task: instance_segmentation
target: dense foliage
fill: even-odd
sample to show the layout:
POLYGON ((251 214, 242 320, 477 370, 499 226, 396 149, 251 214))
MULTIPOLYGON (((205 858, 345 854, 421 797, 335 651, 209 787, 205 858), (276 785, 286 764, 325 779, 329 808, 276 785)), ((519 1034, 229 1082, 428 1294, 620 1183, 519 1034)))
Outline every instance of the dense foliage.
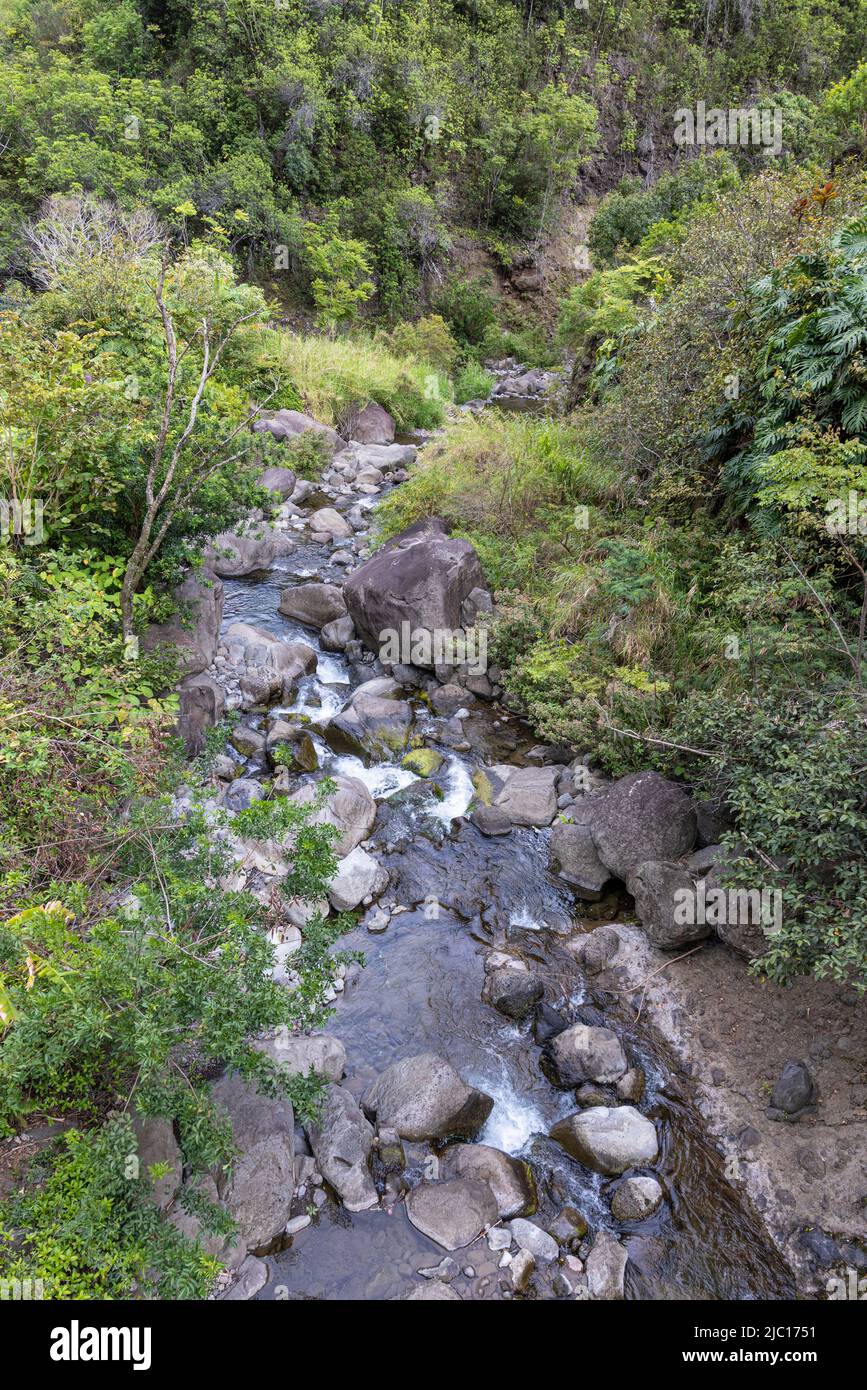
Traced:
POLYGON ((816 183, 810 170, 756 176, 721 190, 653 238, 654 250, 595 273, 564 301, 561 332, 578 347, 584 374, 579 408, 569 425, 509 420, 467 424, 390 504, 389 529, 424 511, 442 513, 474 541, 500 598, 495 647, 514 701, 550 739, 595 755, 615 774, 651 764, 692 781, 697 790, 728 809, 734 820, 732 881, 783 888, 784 924, 759 966, 781 982, 803 971, 864 984, 867 979, 867 899, 859 867, 867 845, 865 653, 867 574, 864 459, 867 442, 867 319, 863 174, 816 183))
POLYGON ((248 427, 261 409, 302 409, 341 429, 372 399, 388 409, 400 431, 441 427, 451 409, 491 390, 488 358, 573 368, 567 418, 466 416, 383 509, 387 530, 434 511, 472 539, 499 598, 493 641, 510 699, 544 737, 592 755, 614 774, 652 765, 684 778, 731 813, 732 880, 783 888, 784 925, 758 966, 782 982, 803 971, 863 985, 867 977, 865 642, 867 638, 867 179, 865 0, 686 3, 682 0, 375 0, 0 0, 0 496, 7 508, 40 500, 38 528, 0 540, 0 1138, 50 1119, 59 1132, 27 1168, 0 1173, 0 1278, 44 1280, 49 1297, 204 1296, 219 1266, 159 1214, 148 1177, 128 1177, 133 1113, 171 1121, 189 1173, 231 1162, 232 1142, 208 1104, 208 1079, 229 1066, 266 1089, 288 1088, 302 1116, 318 1105, 317 1085, 283 1076, 249 1042, 264 1027, 320 1023, 344 921, 313 917, 304 930, 293 991, 273 982, 271 929, 289 897, 316 905, 334 868, 331 831, 278 795, 228 820, 212 801, 208 751, 191 767, 175 741, 177 670, 136 648, 137 635, 173 615, 175 583, 210 538, 274 504, 256 480, 276 460, 313 479, 324 459, 310 436, 280 448, 248 427), (682 149, 673 141, 674 111, 700 102, 783 113, 783 148, 682 149), (266 906, 231 882, 233 837, 278 840, 292 864, 280 898, 266 906), (592 201, 579 247, 574 203, 592 201))

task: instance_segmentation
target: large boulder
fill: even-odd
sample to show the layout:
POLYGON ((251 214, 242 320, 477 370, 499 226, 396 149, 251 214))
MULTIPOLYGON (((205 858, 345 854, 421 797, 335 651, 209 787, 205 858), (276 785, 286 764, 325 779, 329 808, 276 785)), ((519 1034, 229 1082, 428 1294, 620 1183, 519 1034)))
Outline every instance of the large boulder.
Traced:
POLYGON ((404 622, 409 625, 407 632, 430 634, 428 650, 417 647, 412 657, 414 664, 432 669, 435 664, 435 634, 456 633, 461 627, 461 606, 475 588, 484 588, 485 582, 475 551, 468 541, 449 537, 441 520, 432 519, 412 526, 395 538, 349 576, 344 587, 346 605, 362 640, 369 649, 379 654, 388 632, 401 634, 404 622))
POLYGON ((551 824, 557 810, 556 782, 558 769, 551 767, 537 767, 515 768, 503 766, 494 770, 504 781, 504 785, 495 797, 493 804, 508 816, 513 825, 542 827, 551 824))
POLYGON ((339 586, 327 583, 311 582, 291 587, 283 591, 277 608, 281 614, 305 625, 319 629, 345 615, 347 610, 343 592, 339 586))
POLYGON ((470 1178, 488 1183, 496 1203, 500 1219, 509 1219, 535 1210, 537 1203, 535 1182, 529 1164, 492 1147, 482 1144, 456 1144, 447 1148, 440 1158, 440 1175, 444 1178, 470 1178))
POLYGON ((658 1155, 658 1140, 654 1124, 631 1105, 614 1107, 598 1106, 572 1114, 554 1126, 550 1136, 583 1165, 607 1176, 618 1176, 629 1168, 653 1163, 658 1155))
POLYGON ((230 1174, 223 1174, 218 1181, 220 1196, 238 1226, 238 1247, 251 1252, 268 1244, 282 1231, 290 1216, 295 1183, 294 1164, 294 1115, 291 1103, 286 1097, 272 1098, 259 1094, 251 1084, 235 1074, 221 1078, 212 1088, 212 1097, 218 1110, 224 1112, 231 1122, 236 1152, 230 1174))
MULTIPOLYGON (((330 721, 325 734, 336 749, 345 748, 363 757, 390 760, 406 750, 413 719, 411 705, 406 701, 395 698, 393 694, 380 694, 368 691, 367 685, 357 689, 344 709, 330 721)), ((370 687, 379 685, 378 680, 367 683, 370 687)))
POLYGON ((355 449, 355 460, 358 471, 370 468, 376 468, 385 475, 398 470, 408 468, 415 460, 418 452, 414 445, 387 444, 381 445, 374 444, 355 449))
POLYGON ((320 645, 324 651, 343 651, 355 635, 353 620, 347 614, 324 625, 320 634, 320 645))
POLYGON ((284 442, 307 432, 312 432, 321 437, 330 449, 332 454, 346 446, 346 441, 342 439, 334 429, 314 419, 310 416, 294 410, 282 409, 254 421, 252 427, 254 432, 271 434, 277 441, 284 442))
POLYGON ((552 870, 578 891, 579 896, 598 897, 612 875, 599 858, 589 825, 561 822, 553 826, 549 848, 549 863, 552 870))
POLYGON ((378 1203, 378 1195, 369 1167, 369 1158, 375 1131, 365 1118, 352 1094, 343 1087, 334 1085, 329 1089, 319 1122, 310 1126, 308 1132, 312 1151, 322 1175, 334 1188, 347 1209, 352 1212, 367 1210, 378 1203))
POLYGON ((177 729, 189 755, 194 756, 202 750, 207 730, 219 723, 225 712, 225 694, 218 682, 204 671, 184 678, 179 687, 179 713, 177 729))
POLYGON ((359 412, 352 417, 348 423, 347 432, 352 440, 368 445, 387 445, 393 442, 395 434, 395 422, 388 412, 376 402, 371 401, 359 412))
POLYGON ((335 539, 345 539, 353 534, 352 527, 344 517, 333 507, 322 507, 311 513, 308 519, 308 523, 312 531, 328 535, 335 539))
POLYGON ((369 1087, 362 1100, 365 1111, 376 1119, 380 1128, 394 1129, 402 1138, 417 1141, 445 1138, 472 1138, 485 1123, 493 1107, 493 1098, 465 1083, 448 1061, 432 1053, 425 1053, 393 1063, 369 1087))
POLYGON ((362 846, 357 846, 339 862, 338 869, 328 888, 328 898, 336 912, 350 911, 358 907, 366 897, 376 898, 382 893, 388 882, 388 872, 362 846))
POLYGON ((302 771, 311 772, 318 770, 318 756, 315 745, 307 729, 302 725, 297 725, 282 719, 277 719, 269 728, 265 745, 265 751, 269 760, 274 766, 282 765, 296 772, 302 771))
POLYGON ((315 672, 318 659, 315 650, 303 642, 286 642, 265 629, 249 624, 239 622, 233 624, 227 629, 224 639, 230 661, 233 666, 278 672, 284 677, 297 678, 315 672))
POLYGON ((650 860, 639 864, 629 877, 628 886, 635 900, 636 914, 652 945, 663 950, 673 950, 699 942, 711 935, 711 927, 698 919, 696 887, 693 877, 688 870, 675 863, 650 860))
POLYGON ((545 1046, 545 1058, 546 1070, 555 1084, 565 1088, 576 1087, 588 1081, 604 1084, 615 1082, 627 1071, 628 1065, 620 1040, 615 1033, 606 1028, 576 1023, 558 1034, 545 1046))
POLYGON ((307 1036, 291 1036, 283 1025, 273 1038, 259 1040, 253 1044, 256 1049, 265 1053, 284 1070, 293 1075, 307 1076, 311 1073, 332 1082, 339 1082, 345 1072, 346 1050, 341 1040, 334 1036, 326 1034, 307 1036))
MULTIPOLYGON (((353 777, 339 775, 333 778, 337 788, 328 798, 324 805, 314 812, 311 818, 313 824, 332 824, 339 832, 339 838, 334 845, 334 851, 339 860, 345 858, 355 847, 368 838, 373 828, 376 817, 376 804, 369 790, 364 783, 353 777)), ((318 794, 316 786, 307 784, 292 795, 291 800, 299 804, 309 804, 318 794)))
POLYGON ((406 1200, 406 1211, 411 1223, 424 1234, 449 1251, 469 1245, 489 1226, 498 1220, 497 1203, 487 1182, 476 1179, 459 1177, 435 1183, 423 1183, 409 1193, 406 1200))
POLYGON ((223 584, 216 576, 205 571, 199 573, 190 569, 173 593, 178 609, 177 615, 166 623, 151 625, 142 636, 141 646, 144 651, 149 652, 162 648, 175 650, 181 675, 189 675, 201 672, 211 665, 217 652, 224 600, 223 584))
POLYGON ((291 469, 278 466, 270 466, 265 469, 257 480, 259 486, 270 492, 275 493, 283 500, 290 498, 295 489, 297 480, 296 475, 291 469))
POLYGON ((213 538, 204 552, 204 563, 211 572, 222 578, 245 576, 269 568, 277 557, 290 551, 294 543, 290 537, 270 526, 257 521, 238 531, 221 533, 213 538))
POLYGON ((600 859, 613 875, 625 882, 639 864, 649 860, 675 860, 688 853, 695 843, 696 819, 692 801, 679 786, 652 771, 627 775, 616 782, 599 802, 591 823, 593 838, 600 859))

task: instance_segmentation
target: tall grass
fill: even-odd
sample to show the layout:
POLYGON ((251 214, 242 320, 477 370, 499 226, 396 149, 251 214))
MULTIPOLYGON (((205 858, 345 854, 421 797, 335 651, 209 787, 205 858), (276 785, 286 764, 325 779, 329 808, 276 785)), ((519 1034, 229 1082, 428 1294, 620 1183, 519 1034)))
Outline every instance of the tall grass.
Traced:
MULTIPOLYGON (((410 481, 380 507, 380 521, 386 534, 393 534, 420 516, 439 514, 456 529, 503 539, 519 540, 551 522, 550 513, 579 505, 598 506, 619 499, 619 475, 603 460, 580 446, 575 431, 566 422, 490 412, 479 418, 469 419, 452 430, 443 446, 429 448, 410 481)), ((556 520, 560 527, 573 525, 568 512, 556 520)))
POLYGON ((339 427, 352 412, 362 408, 370 401, 375 401, 391 413, 399 430, 437 427, 443 421, 445 404, 452 399, 448 379, 417 358, 395 355, 383 343, 361 335, 335 338, 270 331, 263 342, 261 366, 278 372, 294 389, 305 410, 322 422, 339 427))

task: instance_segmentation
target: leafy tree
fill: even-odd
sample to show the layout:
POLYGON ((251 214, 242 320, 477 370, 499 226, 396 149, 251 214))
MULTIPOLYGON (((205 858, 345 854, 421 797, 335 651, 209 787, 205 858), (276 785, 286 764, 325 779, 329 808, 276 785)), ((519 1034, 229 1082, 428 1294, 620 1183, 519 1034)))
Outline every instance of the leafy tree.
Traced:
POLYGON ((312 274, 311 290, 317 311, 317 321, 320 327, 331 330, 351 323, 357 316, 360 305, 373 293, 375 286, 369 278, 371 268, 362 242, 341 235, 337 215, 332 213, 323 224, 306 223, 306 251, 312 274))

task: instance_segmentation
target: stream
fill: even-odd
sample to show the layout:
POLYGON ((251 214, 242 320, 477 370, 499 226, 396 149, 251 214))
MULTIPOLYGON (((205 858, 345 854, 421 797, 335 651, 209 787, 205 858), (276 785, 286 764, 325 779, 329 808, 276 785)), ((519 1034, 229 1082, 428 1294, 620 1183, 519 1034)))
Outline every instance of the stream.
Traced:
MULTIPOLYGON (((628 897, 584 905, 548 868, 548 830, 516 828, 502 838, 486 838, 468 819, 475 770, 494 761, 525 766, 536 739, 515 715, 486 700, 473 701, 472 712, 443 717, 416 703, 416 731, 445 759, 434 778, 420 779, 396 762, 363 760, 330 747, 324 728, 362 678, 341 653, 322 651, 318 632, 278 614, 282 591, 310 579, 342 583, 346 569, 333 564, 334 544, 313 544, 298 525, 296 546, 262 575, 225 581, 224 630, 236 622, 250 623, 288 641, 302 641, 318 651, 317 671, 302 681, 294 702, 268 711, 306 722, 324 772, 360 777, 379 805, 368 848, 391 876, 381 900, 393 913, 387 929, 374 935, 362 920, 339 945, 364 952, 364 968, 350 968, 326 1031, 342 1040, 348 1053, 345 1086, 358 1098, 372 1079, 394 1061, 428 1051, 446 1057, 466 1081, 493 1097, 494 1107, 477 1140, 529 1161, 539 1190, 538 1224, 546 1227, 564 1205, 576 1208, 589 1225, 588 1247, 599 1230, 616 1232, 628 1251, 625 1297, 642 1300, 791 1298, 794 1284, 757 1215, 724 1176, 723 1163, 664 1050, 634 1019, 634 1008, 597 995, 570 948, 577 935, 629 913, 628 897), (617 1223, 606 1195, 613 1183, 576 1162, 547 1136, 552 1125, 576 1109, 572 1092, 555 1089, 543 1075, 532 1019, 517 1024, 481 1000, 485 955, 504 945, 523 958, 545 985, 545 1001, 568 1022, 602 1023, 618 1031, 632 1065, 642 1068, 647 1086, 639 1108, 656 1123, 661 1151, 652 1169, 665 1192, 656 1214, 640 1222, 617 1223)), ((267 1259, 270 1277, 258 1299, 383 1300, 404 1297, 420 1284, 418 1270, 438 1264, 446 1252, 412 1225, 400 1199, 351 1215, 328 1188, 312 1222, 267 1259)), ((463 1299, 512 1298, 498 1254, 482 1239, 453 1255, 463 1271, 453 1285, 463 1299)), ((429 1171, 430 1146, 406 1144, 409 1186, 429 1171)), ((529 1297, 568 1297, 547 1277, 529 1297)), ((359 499, 337 494, 324 499, 339 510, 359 499)), ((250 713, 243 720, 261 729, 267 717, 250 713)), ((306 1211, 309 1193, 298 1200, 297 1213, 306 1211)), ((318 494, 304 506, 324 505, 318 494)))

